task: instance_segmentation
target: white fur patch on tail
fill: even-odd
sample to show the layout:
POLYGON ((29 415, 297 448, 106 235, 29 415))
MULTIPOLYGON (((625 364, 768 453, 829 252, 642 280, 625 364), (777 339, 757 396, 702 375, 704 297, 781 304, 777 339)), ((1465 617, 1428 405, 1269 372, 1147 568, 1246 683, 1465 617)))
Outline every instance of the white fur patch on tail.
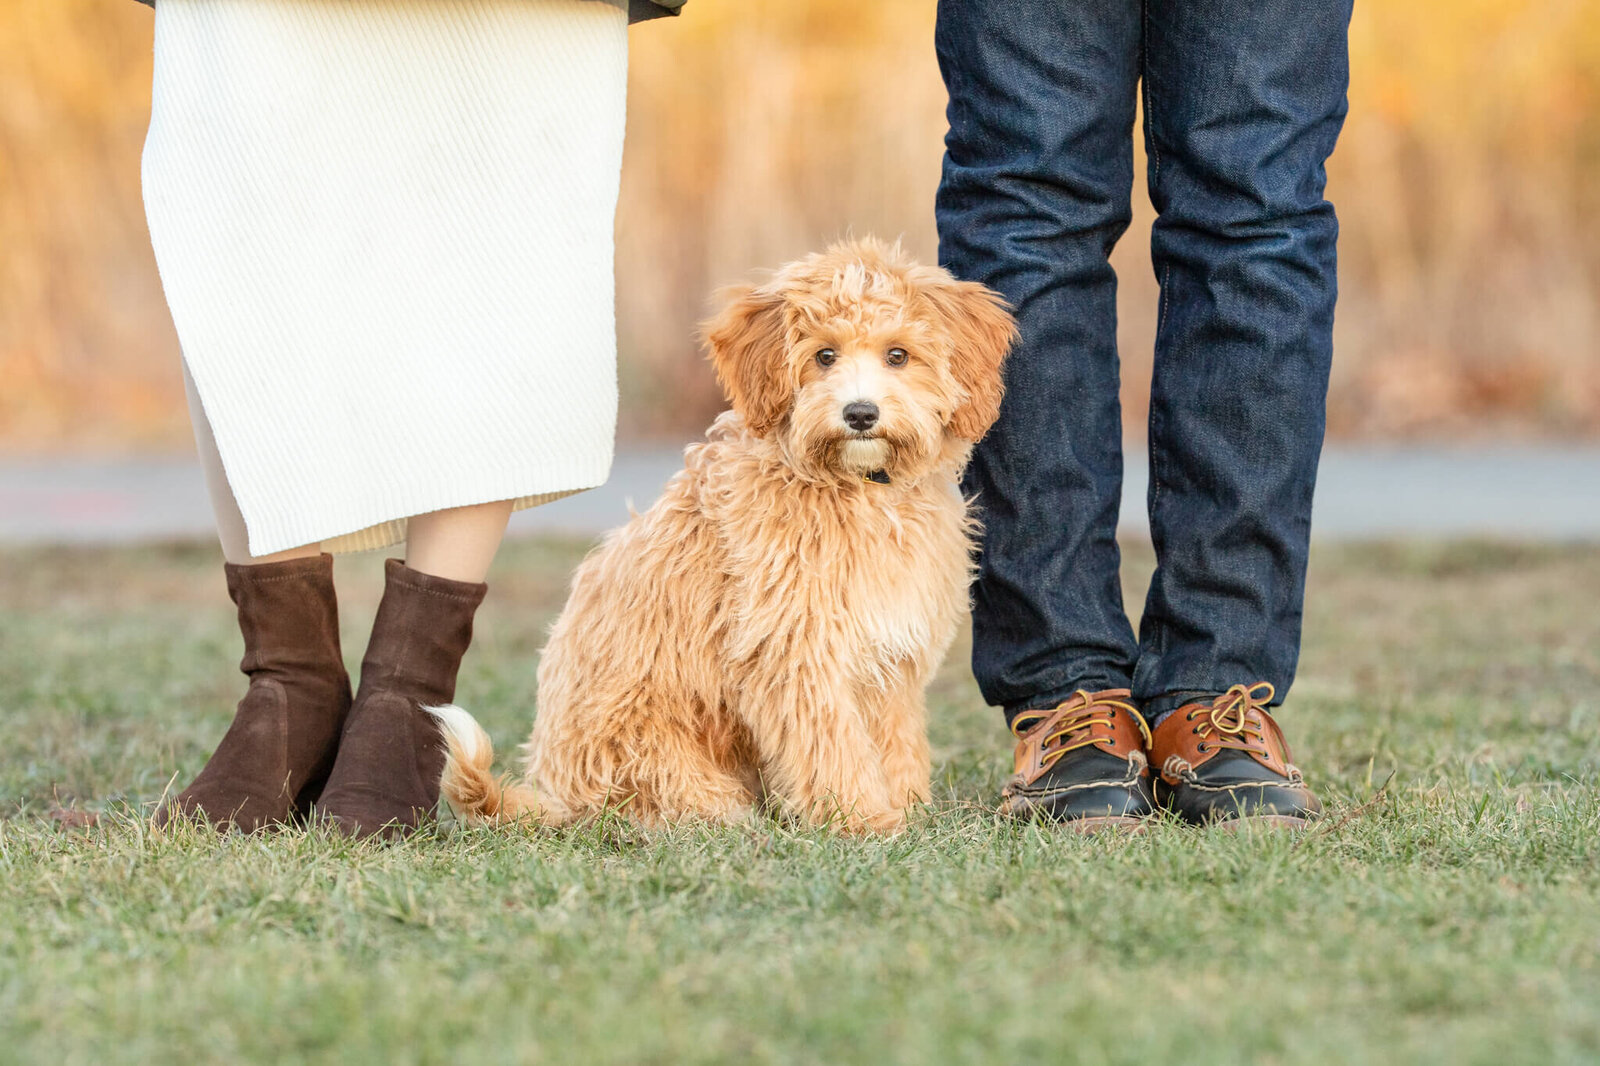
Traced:
POLYGON ((477 762, 481 752, 491 747, 490 738, 470 714, 457 705, 447 705, 423 707, 425 711, 437 719, 448 740, 459 750, 460 757, 466 762, 477 762))
POLYGON ((491 739, 468 712, 453 704, 423 708, 439 722, 447 757, 440 777, 440 793, 458 819, 468 824, 484 824, 510 818, 514 819, 538 812, 537 791, 528 783, 508 783, 496 777, 492 771, 494 752, 491 739))

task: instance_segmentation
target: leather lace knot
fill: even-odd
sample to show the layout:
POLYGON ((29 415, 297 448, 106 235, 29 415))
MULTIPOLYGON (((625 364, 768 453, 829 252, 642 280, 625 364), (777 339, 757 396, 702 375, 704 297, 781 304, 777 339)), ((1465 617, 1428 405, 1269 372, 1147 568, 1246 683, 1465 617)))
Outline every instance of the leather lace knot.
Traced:
POLYGON ((1138 727, 1146 748, 1151 744, 1151 736, 1142 716, 1130 702, 1109 698, 1096 699, 1089 691, 1080 689, 1070 698, 1050 710, 1033 710, 1017 715, 1011 726, 1012 732, 1020 739, 1046 719, 1054 718, 1052 731, 1039 742, 1039 768, 1045 769, 1069 752, 1096 744, 1109 748, 1116 743, 1106 732, 1095 736, 1094 727, 1098 725, 1108 731, 1115 728, 1115 715, 1119 710, 1127 712, 1138 727), (1072 701, 1083 700, 1083 706, 1064 714, 1060 714, 1072 701))
POLYGON ((1198 707, 1186 716, 1191 721, 1199 720, 1193 732, 1205 741, 1201 746, 1202 753, 1209 748, 1262 752, 1266 750, 1264 713, 1275 695, 1274 686, 1266 681, 1251 685, 1235 684, 1208 706, 1198 707))

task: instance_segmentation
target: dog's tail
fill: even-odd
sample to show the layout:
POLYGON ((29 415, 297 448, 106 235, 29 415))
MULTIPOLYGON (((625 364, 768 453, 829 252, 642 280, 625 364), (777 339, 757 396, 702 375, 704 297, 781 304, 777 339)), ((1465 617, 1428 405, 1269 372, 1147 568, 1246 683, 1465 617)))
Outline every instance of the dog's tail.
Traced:
POLYGON ((497 778, 492 774, 493 747, 490 738, 469 713, 454 704, 424 708, 438 720, 446 747, 446 763, 440 779, 440 791, 458 820, 469 825, 489 824, 538 815, 539 807, 536 789, 531 785, 497 778))

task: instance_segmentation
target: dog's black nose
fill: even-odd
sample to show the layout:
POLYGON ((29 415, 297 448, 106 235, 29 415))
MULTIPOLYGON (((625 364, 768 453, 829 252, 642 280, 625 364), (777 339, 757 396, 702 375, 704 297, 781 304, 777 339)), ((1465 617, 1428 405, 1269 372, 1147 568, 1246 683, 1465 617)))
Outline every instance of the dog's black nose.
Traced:
POLYGON ((843 409, 843 417, 847 425, 854 431, 863 432, 870 429, 877 423, 879 416, 879 410, 876 404, 864 401, 855 401, 846 405, 843 409))

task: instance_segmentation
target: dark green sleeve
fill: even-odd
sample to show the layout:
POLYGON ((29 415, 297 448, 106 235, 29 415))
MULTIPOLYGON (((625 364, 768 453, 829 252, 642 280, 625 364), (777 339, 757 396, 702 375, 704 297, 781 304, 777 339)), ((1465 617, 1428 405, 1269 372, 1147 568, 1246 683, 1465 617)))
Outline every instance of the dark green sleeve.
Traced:
POLYGON ((686 0, 629 0, 629 13, 630 23, 643 21, 660 17, 678 15, 686 0))

